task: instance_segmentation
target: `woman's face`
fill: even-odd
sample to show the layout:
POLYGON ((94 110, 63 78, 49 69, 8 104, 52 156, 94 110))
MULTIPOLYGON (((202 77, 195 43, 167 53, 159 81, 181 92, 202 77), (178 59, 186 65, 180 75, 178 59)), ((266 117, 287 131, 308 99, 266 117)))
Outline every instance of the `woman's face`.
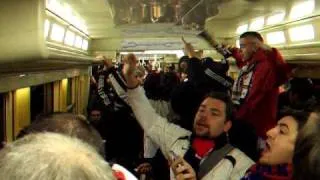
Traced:
POLYGON ((290 116, 286 116, 281 119, 275 127, 271 129, 267 132, 267 137, 266 147, 262 154, 261 158, 258 161, 262 164, 275 165, 280 164, 291 163, 292 161, 294 151, 295 143, 298 132, 298 124, 296 120, 292 117, 290 116))

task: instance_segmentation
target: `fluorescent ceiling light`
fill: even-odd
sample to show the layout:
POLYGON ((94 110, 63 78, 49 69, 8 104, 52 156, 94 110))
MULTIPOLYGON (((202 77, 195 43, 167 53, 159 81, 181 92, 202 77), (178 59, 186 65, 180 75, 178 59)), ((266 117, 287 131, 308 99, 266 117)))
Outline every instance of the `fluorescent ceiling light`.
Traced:
POLYGON ((285 14, 287 13, 283 12, 281 13, 279 13, 269 16, 267 20, 267 25, 272 25, 277 24, 283 21, 285 17, 285 14))
POLYGON ((181 50, 148 50, 143 53, 145 54, 153 54, 157 55, 166 54, 175 54, 178 58, 182 58, 180 57, 184 56, 184 52, 181 50))
POLYGON ((131 54, 131 53, 136 55, 139 54, 144 54, 144 52, 120 52, 121 55, 126 55, 131 54))
POLYGON ((264 17, 260 17, 255 19, 251 22, 250 27, 249 29, 253 31, 255 31, 263 28, 264 24, 264 17))
POLYGON ((84 39, 82 45, 82 49, 84 50, 88 50, 88 40, 84 39))
POLYGON ((291 41, 296 42, 296 41, 313 40, 315 38, 315 34, 313 25, 309 24, 309 25, 300 26, 292 28, 289 29, 289 33, 291 41))
POLYGON ((83 40, 81 36, 76 36, 75 47, 80 48, 82 48, 82 44, 83 40))
POLYGON ((143 52, 145 53, 143 54, 176 54, 177 51, 181 51, 179 50, 147 50, 143 52))
POLYGON ((136 54, 149 55, 154 55, 152 54, 159 55, 172 54, 176 54, 179 59, 180 57, 184 56, 184 54, 183 50, 146 50, 148 51, 140 52, 120 52, 120 54, 125 55, 129 54, 130 53, 136 54))
POLYGON ((71 31, 67 31, 66 34, 64 41, 64 44, 71 46, 74 46, 75 42, 75 33, 74 33, 71 31))
POLYGON ((283 31, 278 31, 276 32, 272 32, 267 34, 267 40, 268 44, 282 44, 286 42, 286 39, 283 31))
POLYGON ((296 19, 307 15, 312 14, 315 8, 315 4, 314 0, 307 0, 307 1, 299 3, 292 7, 294 8, 291 9, 290 18, 292 19, 296 19))
POLYGON ((46 39, 48 37, 50 26, 50 21, 47 19, 46 18, 44 25, 44 38, 46 39))
POLYGON ((53 24, 52 27, 51 33, 50 37, 52 41, 53 40, 58 42, 62 42, 63 40, 64 35, 65 31, 64 27, 61 26, 57 24, 53 24))
POLYGON ((241 34, 247 31, 248 31, 248 24, 244 24, 244 25, 239 26, 236 31, 237 34, 241 34))

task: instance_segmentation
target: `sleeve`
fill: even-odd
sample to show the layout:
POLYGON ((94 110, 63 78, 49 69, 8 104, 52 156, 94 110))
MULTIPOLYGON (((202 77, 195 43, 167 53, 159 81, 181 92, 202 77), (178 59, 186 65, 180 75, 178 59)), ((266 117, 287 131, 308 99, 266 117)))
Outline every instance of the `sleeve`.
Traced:
POLYGON ((102 102, 106 105, 104 106, 110 106, 112 103, 110 99, 107 94, 106 94, 104 90, 106 78, 106 76, 107 78, 106 73, 100 73, 98 81, 98 93, 99 97, 104 101, 102 102))
POLYGON ((245 174, 250 167, 254 164, 254 162, 242 152, 238 150, 233 150, 232 152, 227 155, 229 155, 235 158, 236 162, 234 167, 230 160, 224 159, 221 161, 219 163, 209 174, 208 178, 203 178, 205 179, 224 180, 228 179, 229 180, 238 180, 245 176, 245 174))
POLYGON ((204 72, 204 68, 203 70, 202 64, 200 60, 196 58, 190 58, 188 61, 188 80, 193 83, 198 84, 199 84, 203 83, 205 75, 204 72))
POLYGON ((168 122, 166 118, 164 118, 157 114, 150 104, 144 93, 143 89, 140 87, 132 90, 128 90, 128 97, 129 103, 139 123, 142 127, 146 134, 146 135, 150 137, 152 141, 158 145, 164 153, 168 152, 179 138, 191 135, 191 132, 171 123, 168 122))
POLYGON ((116 68, 111 68, 108 72, 108 77, 110 81, 112 86, 116 93, 122 100, 128 104, 128 100, 126 92, 126 83, 124 79, 120 73, 116 68))
POLYGON ((122 100, 128 104, 127 96, 126 91, 126 83, 124 79, 116 68, 112 67, 112 68, 103 71, 99 74, 98 85, 98 93, 100 97, 103 101, 106 106, 108 106, 112 103, 111 100, 105 92, 104 90, 106 85, 106 79, 109 79, 112 87, 116 93, 122 100))
POLYGON ((268 61, 263 61, 256 65, 257 66, 254 73, 251 88, 250 88, 248 96, 244 105, 240 107, 236 115, 237 119, 241 119, 245 116, 252 111, 254 111, 255 107, 259 104, 264 97, 267 92, 269 92, 274 89, 273 85, 276 81, 276 73, 273 64, 268 61))
POLYGON ((242 58, 242 56, 240 52, 240 49, 238 48, 234 48, 231 50, 232 56, 235 60, 236 62, 236 64, 238 67, 239 68, 243 67, 245 64, 245 63, 242 58))
POLYGON ((278 86, 288 81, 289 79, 292 75, 291 69, 290 67, 283 58, 279 51, 275 48, 272 48, 272 52, 271 50, 267 55, 268 55, 268 59, 272 60, 276 67, 277 79, 277 83, 276 85, 278 86))
POLYGON ((156 113, 163 117, 167 117, 169 113, 169 102, 160 100, 155 100, 149 99, 149 101, 152 107, 155 109, 156 113))
POLYGON ((152 158, 156 155, 157 151, 159 148, 160 147, 149 138, 151 137, 145 136, 144 139, 144 158, 152 158))

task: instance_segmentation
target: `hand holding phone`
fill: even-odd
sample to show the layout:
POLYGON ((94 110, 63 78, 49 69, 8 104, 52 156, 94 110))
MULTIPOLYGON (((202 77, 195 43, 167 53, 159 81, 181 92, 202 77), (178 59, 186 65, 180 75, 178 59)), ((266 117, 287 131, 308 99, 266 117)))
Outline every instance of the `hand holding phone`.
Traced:
POLYGON ((182 158, 178 156, 173 152, 170 152, 172 161, 171 165, 171 169, 172 169, 175 175, 176 179, 177 180, 196 180, 196 174, 194 170, 190 164, 188 163, 182 158))
POLYGON ((170 160, 173 162, 179 158, 179 156, 173 151, 169 151, 170 160))

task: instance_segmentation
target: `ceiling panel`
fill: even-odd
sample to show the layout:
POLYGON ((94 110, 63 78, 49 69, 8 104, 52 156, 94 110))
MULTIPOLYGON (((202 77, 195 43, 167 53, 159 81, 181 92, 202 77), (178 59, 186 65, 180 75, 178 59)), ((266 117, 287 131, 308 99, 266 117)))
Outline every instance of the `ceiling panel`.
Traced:
MULTIPOLYGON (((154 36, 158 37, 175 36, 182 36, 176 31, 180 31, 187 34, 183 29, 178 27, 173 23, 136 24, 130 25, 115 25, 113 18, 115 15, 114 10, 109 3, 118 2, 114 0, 62 0, 72 6, 74 10, 80 14, 87 24, 89 33, 92 38, 124 37, 147 37, 154 36)), ((291 3, 302 0, 203 0, 206 1, 219 2, 219 12, 217 15, 207 19, 206 24, 208 28, 214 28, 218 35, 225 36, 231 33, 230 29, 233 29, 242 21, 263 15, 270 14, 276 11, 282 10, 286 10, 293 4, 291 3)), ((161 0, 171 2, 197 1, 201 0, 161 0)), ((119 2, 127 2, 128 4, 134 2, 131 0, 119 0, 119 2)), ((150 0, 135 0, 136 4, 143 2, 150 0)))

